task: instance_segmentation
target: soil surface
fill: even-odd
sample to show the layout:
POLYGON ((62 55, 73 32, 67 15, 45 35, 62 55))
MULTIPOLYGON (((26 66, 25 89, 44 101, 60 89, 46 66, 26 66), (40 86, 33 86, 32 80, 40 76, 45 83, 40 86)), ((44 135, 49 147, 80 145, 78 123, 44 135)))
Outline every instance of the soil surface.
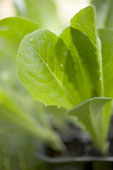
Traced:
MULTIPOLYGON (((67 149, 64 153, 56 151, 47 146, 46 147, 46 155, 52 158, 57 158, 74 157, 84 157, 88 156, 99 157, 97 156, 101 157, 104 156, 100 154, 92 144, 90 140, 88 135, 83 133, 81 130, 71 125, 70 124, 68 129, 66 129, 66 134, 60 134, 65 145, 67 149)), ((111 156, 113 156, 113 118, 112 116, 110 127, 109 136, 108 134, 108 139, 110 143, 109 147, 109 151, 106 157, 111 156)))

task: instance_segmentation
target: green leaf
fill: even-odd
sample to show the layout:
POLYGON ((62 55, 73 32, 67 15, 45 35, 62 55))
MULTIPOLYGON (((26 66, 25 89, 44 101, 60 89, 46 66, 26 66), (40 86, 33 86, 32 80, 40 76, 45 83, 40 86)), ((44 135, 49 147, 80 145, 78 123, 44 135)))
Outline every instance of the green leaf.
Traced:
MULTIPOLYGON (((28 128, 29 131, 30 129, 29 123, 31 122, 32 124, 32 118, 30 121, 29 116, 30 115, 26 115, 26 114, 22 112, 21 108, 18 107, 15 102, 14 99, 10 98, 12 97, 7 94, 6 93, 1 87, 0 90, 0 117, 2 117, 18 124, 21 126, 26 127, 24 128, 28 128)), ((32 132, 32 127, 31 130, 32 132)), ((35 132, 35 129, 34 130, 35 132)), ((36 133, 35 134, 36 136, 36 133)))
POLYGON ((61 149, 63 147, 59 137, 50 127, 45 127, 41 126, 41 124, 37 121, 35 119, 32 114, 30 114, 23 111, 21 107, 17 106, 17 105, 14 99, 10 96, 0 87, 0 119, 4 119, 9 121, 10 122, 14 123, 14 125, 16 125, 24 130, 29 134, 49 143, 53 142, 53 147, 58 148, 56 149, 61 149), (57 140, 57 144, 56 142, 57 140))
POLYGON ((10 17, 12 18, 7 18, 0 20, 0 84, 5 90, 6 91, 11 91, 15 92, 16 90, 16 94, 21 90, 23 93, 23 89, 21 87, 17 77, 16 70, 16 64, 15 60, 18 47, 21 40, 26 34, 30 33, 35 30, 38 29, 38 26, 32 22, 23 18, 15 17, 10 17))
POLYGON ((108 105, 112 100, 113 99, 102 97, 97 97, 89 99, 88 100, 78 105, 74 108, 68 112, 69 115, 77 117, 80 122, 84 125, 85 129, 89 132, 91 137, 92 137, 93 142, 98 149, 102 152, 105 152, 106 150, 107 145, 106 140, 107 139, 106 134, 105 127, 105 121, 107 121, 103 119, 103 115, 105 118, 106 114, 105 109, 105 105, 108 105))
POLYGON ((89 6, 79 11, 71 20, 71 26, 76 29, 80 31, 81 32, 83 32, 87 37, 88 35, 88 37, 96 47, 97 40, 96 23, 95 8, 93 6, 89 6))
POLYGON ((113 98, 113 68, 112 70, 113 62, 113 30, 107 29, 100 29, 99 32, 99 36, 101 41, 102 47, 102 57, 103 73, 104 89, 104 96, 113 98))
POLYGON ((102 60, 101 51, 99 45, 100 45, 99 42, 97 34, 96 25, 96 19, 95 12, 95 8, 91 6, 89 6, 80 11, 78 14, 73 17, 71 21, 71 26, 75 29, 72 29, 72 38, 77 50, 79 55, 80 55, 82 66, 85 68, 87 76, 88 76, 88 80, 91 82, 90 85, 92 91, 92 95, 93 97, 98 96, 102 96, 103 94, 103 86, 102 67, 102 60), (73 30, 76 29, 76 31, 73 30))
POLYGON ((59 30, 61 26, 61 24, 57 14, 56 7, 56 6, 53 0, 31 0, 33 1, 29 0, 13 0, 17 11, 17 15, 26 17, 33 20, 34 21, 42 28, 47 28, 53 31, 59 31, 59 30))
POLYGON ((73 59, 73 63, 74 67, 72 73, 74 78, 73 79, 75 88, 78 89, 78 90, 80 94, 81 102, 89 98, 97 96, 102 96, 103 94, 102 70, 100 50, 98 46, 98 40, 95 23, 95 15, 94 8, 91 6, 85 8, 78 13, 72 18, 71 23, 71 27, 66 28, 61 35, 61 37, 63 40, 65 44, 69 49, 71 53, 73 59))
MULTIPOLYGON (((16 64, 15 60, 18 47, 21 40, 25 35, 32 32, 33 31, 38 29, 38 26, 32 22, 26 19, 18 17, 10 17, 12 18, 7 18, 0 20, 0 84, 7 93, 14 97, 16 101, 16 98, 21 96, 21 99, 24 95, 26 98, 25 93, 26 93, 24 89, 21 85, 18 79, 16 69, 16 64)), ((25 100, 23 105, 25 105, 26 100, 25 100)), ((22 101, 22 99, 20 100, 22 101)))
POLYGON ((99 28, 104 27, 108 27, 112 28, 113 26, 113 11, 112 9, 113 5, 113 1, 111 0, 93 0, 90 2, 94 5, 95 5, 97 13, 97 25, 99 28))
POLYGON ((32 95, 34 99, 38 100, 42 102, 46 105, 56 105, 59 107, 64 107, 69 108, 73 107, 76 103, 75 99, 77 95, 77 93, 72 85, 69 81, 69 79, 72 79, 71 75, 68 76, 68 69, 66 66, 67 61, 69 56, 68 51, 62 40, 52 33, 46 30, 39 30, 25 37, 20 45, 20 46, 17 57, 18 71, 19 76, 24 84, 28 89, 32 95))
MULTIPOLYGON (((10 66, 11 60, 10 62, 11 58, 15 58, 17 52, 18 46, 23 37, 28 34, 38 29, 38 26, 32 22, 26 19, 18 17, 9 17, 11 18, 7 18, 0 20, 0 58, 1 62, 4 61, 4 63, 8 63, 8 61, 10 66), (8 58, 6 58, 7 56, 8 58), (9 58, 9 60, 7 59, 9 58)), ((0 66, 1 68, 1 64, 0 66)), ((2 67, 4 67, 3 65, 2 67)), ((8 67, 10 67, 9 65, 8 67)))

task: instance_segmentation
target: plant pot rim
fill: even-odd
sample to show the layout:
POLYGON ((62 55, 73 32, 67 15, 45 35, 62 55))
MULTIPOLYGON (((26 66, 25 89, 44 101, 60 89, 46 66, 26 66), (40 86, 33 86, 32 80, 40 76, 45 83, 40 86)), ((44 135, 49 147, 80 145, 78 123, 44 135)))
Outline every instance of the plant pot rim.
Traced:
POLYGON ((105 158, 101 157, 87 157, 89 156, 85 157, 74 157, 68 158, 70 157, 60 158, 51 158, 47 156, 43 155, 38 155, 39 158, 42 158, 40 159, 49 163, 64 163, 68 162, 66 163, 73 162, 113 162, 113 157, 103 157, 105 158))
POLYGON ((37 153, 37 157, 43 161, 47 162, 48 163, 69 163, 76 162, 80 163, 81 162, 113 162, 113 156, 107 156, 103 157, 99 156, 95 157, 97 156, 83 156, 79 157, 81 156, 77 157, 65 157, 53 158, 46 155, 44 146, 41 146, 39 152, 37 153))

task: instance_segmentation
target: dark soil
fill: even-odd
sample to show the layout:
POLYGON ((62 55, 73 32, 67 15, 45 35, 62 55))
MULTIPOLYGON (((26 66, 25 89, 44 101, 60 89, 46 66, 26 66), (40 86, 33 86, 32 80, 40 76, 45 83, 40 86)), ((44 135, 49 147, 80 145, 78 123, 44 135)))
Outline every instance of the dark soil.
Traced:
MULTIPOLYGON (((64 153, 56 151, 47 146, 45 147, 46 149, 46 155, 52 158, 56 158, 75 157, 82 157, 91 156, 96 157, 100 157, 104 156, 100 154, 92 144, 87 134, 85 134, 79 129, 71 125, 70 124, 68 130, 66 130, 66 134, 60 134, 65 145, 67 149, 64 153)), ((113 118, 112 116, 110 127, 110 131, 108 137, 108 139, 110 143, 109 148, 109 153, 105 156, 113 156, 113 118)))

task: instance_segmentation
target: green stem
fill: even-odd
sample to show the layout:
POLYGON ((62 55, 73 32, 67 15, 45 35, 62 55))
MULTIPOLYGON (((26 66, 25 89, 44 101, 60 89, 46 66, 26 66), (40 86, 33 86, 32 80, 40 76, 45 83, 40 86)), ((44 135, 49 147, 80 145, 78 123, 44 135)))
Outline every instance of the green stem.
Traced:
POLYGON ((91 133, 89 134, 94 134, 92 136, 92 140, 94 144, 100 153, 105 154, 106 154, 108 147, 107 148, 108 144, 107 141, 102 132, 103 126, 103 117, 104 113, 100 114, 101 116, 102 117, 98 120, 96 120, 93 114, 90 114, 90 118, 92 123, 91 122, 92 126, 91 133), (100 119, 100 123, 99 121, 100 119))

